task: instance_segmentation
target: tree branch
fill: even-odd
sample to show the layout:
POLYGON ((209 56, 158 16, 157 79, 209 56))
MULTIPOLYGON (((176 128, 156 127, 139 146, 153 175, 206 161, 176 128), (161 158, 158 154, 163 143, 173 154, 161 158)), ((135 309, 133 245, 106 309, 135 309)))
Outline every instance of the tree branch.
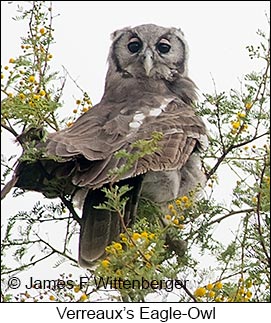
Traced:
POLYGON ((72 203, 63 196, 60 197, 63 203, 68 209, 72 215, 74 219, 75 220, 80 224, 78 225, 82 225, 82 220, 78 215, 75 210, 72 203))
POLYGON ((249 213, 255 211, 255 209, 251 208, 243 210, 229 212, 229 213, 219 218, 208 223, 208 227, 209 226, 213 224, 218 223, 227 218, 233 215, 244 213, 249 213))

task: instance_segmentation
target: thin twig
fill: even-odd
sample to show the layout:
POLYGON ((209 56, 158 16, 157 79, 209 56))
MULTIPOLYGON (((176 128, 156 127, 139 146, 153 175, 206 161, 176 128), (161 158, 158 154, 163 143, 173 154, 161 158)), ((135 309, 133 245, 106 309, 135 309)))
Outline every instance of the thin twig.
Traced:
POLYGON ((5 274, 10 274, 17 271, 21 271, 31 266, 33 266, 42 261, 48 258, 54 254, 55 252, 56 251, 52 251, 52 252, 41 258, 26 265, 23 265, 19 268, 13 269, 9 271, 3 272, 2 271, 2 276, 3 274, 7 275, 5 274))
POLYGON ((209 180, 211 176, 215 173, 220 165, 224 160, 229 153, 234 149, 239 148, 260 138, 269 134, 269 132, 266 132, 262 134, 257 136, 254 136, 250 139, 245 141, 238 144, 233 145, 229 146, 223 154, 217 159, 217 163, 215 165, 209 172, 206 176, 207 178, 207 180, 209 180))
POLYGON ((75 210, 72 203, 63 196, 60 197, 63 203, 68 209, 72 215, 74 219, 75 220, 80 224, 78 225, 82 225, 82 220, 78 215, 75 210))
POLYGON ((244 213, 249 213, 255 211, 255 209, 251 208, 243 210, 229 212, 229 213, 217 219, 210 222, 209 222, 207 226, 209 226, 213 224, 218 223, 225 219, 226 218, 227 218, 233 215, 244 213))
POLYGON ((56 253, 61 255, 65 257, 71 261, 77 264, 77 261, 73 258, 66 254, 64 251, 62 252, 57 249, 53 247, 47 242, 41 238, 37 233, 36 235, 40 240, 40 242, 44 243, 46 245, 51 249, 53 253, 56 253))

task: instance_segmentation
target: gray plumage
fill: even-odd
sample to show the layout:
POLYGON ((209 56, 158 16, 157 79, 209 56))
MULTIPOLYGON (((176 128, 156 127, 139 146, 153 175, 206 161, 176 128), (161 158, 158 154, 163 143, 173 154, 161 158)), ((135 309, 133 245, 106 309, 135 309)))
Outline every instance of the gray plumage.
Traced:
POLYGON ((201 165, 198 152, 206 146, 206 128, 200 117, 196 116, 192 104, 196 97, 196 86, 187 76, 188 49, 182 32, 175 28, 166 28, 150 24, 146 24, 132 28, 125 28, 112 33, 112 44, 108 58, 109 66, 106 78, 104 94, 100 103, 84 114, 71 127, 49 135, 45 146, 46 154, 61 157, 60 162, 44 160, 38 161, 46 174, 37 169, 37 165, 19 166, 17 186, 42 192, 46 195, 52 197, 62 194, 81 195, 84 201, 80 239, 79 263, 86 268, 104 254, 104 248, 119 235, 122 229, 116 214, 92 208, 103 201, 105 195, 99 190, 109 182, 108 172, 116 167, 121 167, 126 160, 116 158, 114 154, 122 148, 132 154, 135 150, 131 144, 140 139, 151 139, 152 132, 161 132, 163 137, 159 144, 160 150, 137 161, 129 171, 120 179, 120 183, 127 183, 135 188, 130 192, 124 221, 129 225, 133 223, 140 194, 162 205, 174 198, 186 194, 198 184, 204 185, 205 177, 201 170, 201 165), (50 181, 58 179, 61 193, 49 191, 50 181), (35 179, 27 179, 27 173, 35 174, 35 179))

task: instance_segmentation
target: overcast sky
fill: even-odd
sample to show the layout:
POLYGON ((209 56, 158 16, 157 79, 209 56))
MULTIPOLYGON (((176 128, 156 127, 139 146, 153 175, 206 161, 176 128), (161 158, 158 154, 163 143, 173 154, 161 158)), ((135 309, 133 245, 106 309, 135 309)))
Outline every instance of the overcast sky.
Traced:
MULTIPOLYGON (((134 26, 144 23, 153 23, 158 25, 181 28, 185 35, 190 49, 189 70, 189 75, 198 86, 201 93, 213 92, 213 76, 218 91, 222 91, 239 86, 239 80, 246 73, 257 68, 254 61, 249 60, 245 46, 252 44, 257 44, 259 39, 255 32, 260 28, 266 32, 269 28, 265 15, 269 10, 269 2, 265 1, 154 1, 108 1, 53 1, 53 12, 60 15, 54 19, 55 37, 55 43, 52 48, 53 59, 52 64, 54 69, 59 70, 63 65, 76 80, 82 88, 88 92, 94 104, 99 101, 103 93, 105 75, 107 67, 106 63, 110 41, 110 35, 113 31, 128 26, 134 26)), ((15 22, 11 17, 16 15, 16 2, 3 1, 1 15, 1 40, 2 44, 1 59, 1 64, 6 65, 10 57, 15 57, 21 53, 20 46, 20 37, 24 35, 27 27, 25 21, 15 22)), ((7 197, 2 206, 6 215, 10 215, 23 205, 33 204, 36 194, 31 195, 26 194, 23 200, 18 199, 18 204, 11 197, 7 197)), ((78 94, 72 82, 68 82, 63 98, 66 110, 69 115, 73 109, 74 100, 78 94)), ((11 154, 19 151, 10 137, 4 134, 2 140, 3 154, 11 154)))

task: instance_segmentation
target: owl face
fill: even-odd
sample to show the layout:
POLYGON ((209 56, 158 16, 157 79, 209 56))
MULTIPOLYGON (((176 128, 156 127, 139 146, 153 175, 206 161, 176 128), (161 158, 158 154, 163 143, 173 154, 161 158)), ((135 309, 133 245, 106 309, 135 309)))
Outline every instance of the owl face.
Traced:
POLYGON ((112 34, 113 41, 109 57, 109 64, 113 64, 117 72, 121 72, 124 76, 138 78, 148 78, 172 80, 177 73, 182 75, 186 74, 187 48, 182 32, 178 29, 174 28, 166 28, 151 24, 147 24, 131 28, 126 28, 117 31, 112 34))

